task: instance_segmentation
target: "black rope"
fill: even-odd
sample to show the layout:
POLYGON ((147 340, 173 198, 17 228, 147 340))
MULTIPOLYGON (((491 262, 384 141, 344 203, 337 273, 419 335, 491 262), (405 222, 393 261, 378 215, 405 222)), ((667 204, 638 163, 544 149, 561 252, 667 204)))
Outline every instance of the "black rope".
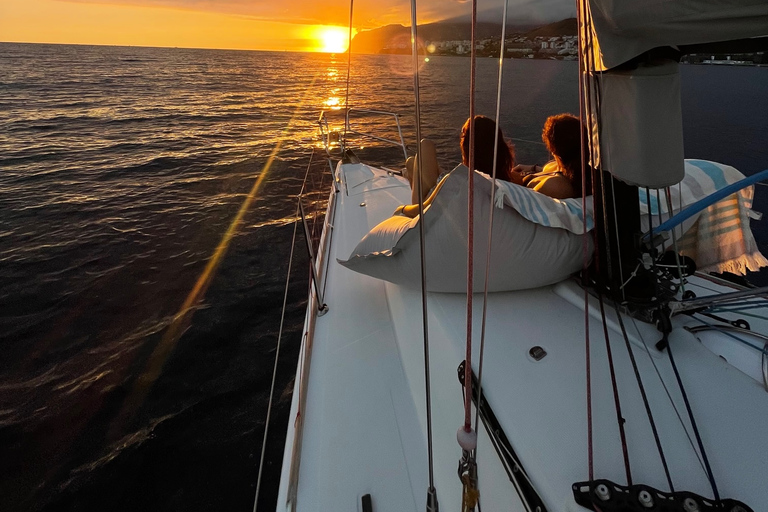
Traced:
POLYGON ((646 412, 653 434, 657 448, 670 490, 670 492, 675 492, 668 466, 663 450, 658 432, 644 387, 631 346, 622 317, 617 306, 614 305, 619 323, 622 332, 638 385, 646 412))
MULTIPOLYGON (((671 350, 671 346, 667 339, 666 349, 679 387, 685 404, 686 408, 697 442, 707 474, 708 479, 712 488, 715 500, 721 500, 712 470, 694 417, 690 403, 678 370, 671 350)), ((666 333, 663 338, 667 338, 666 333)))
POLYGON ((628 449, 624 425, 625 421, 621 411, 621 406, 613 360, 607 324, 605 317, 604 303, 602 294, 598 294, 606 346, 614 398, 617 423, 619 428, 627 482, 627 486, 632 485, 631 471, 628 453, 628 449))

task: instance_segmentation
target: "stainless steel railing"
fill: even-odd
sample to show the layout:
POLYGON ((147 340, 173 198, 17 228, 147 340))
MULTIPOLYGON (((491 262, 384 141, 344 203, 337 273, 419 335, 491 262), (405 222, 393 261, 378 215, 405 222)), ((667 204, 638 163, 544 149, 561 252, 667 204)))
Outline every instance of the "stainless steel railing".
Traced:
POLYGON ((350 108, 346 110, 344 117, 344 136, 339 136, 338 132, 334 132, 330 129, 330 125, 328 119, 330 112, 325 110, 321 112, 318 122, 322 139, 325 147, 326 152, 330 155, 331 145, 338 142, 342 150, 346 149, 346 135, 354 135, 369 139, 394 145, 400 148, 403 153, 404 159, 408 159, 408 153, 404 138, 400 121, 400 115, 392 112, 364 109, 350 108), (392 139, 356 129, 352 128, 350 114, 355 113, 383 116, 392 116, 398 133, 398 139, 392 139))

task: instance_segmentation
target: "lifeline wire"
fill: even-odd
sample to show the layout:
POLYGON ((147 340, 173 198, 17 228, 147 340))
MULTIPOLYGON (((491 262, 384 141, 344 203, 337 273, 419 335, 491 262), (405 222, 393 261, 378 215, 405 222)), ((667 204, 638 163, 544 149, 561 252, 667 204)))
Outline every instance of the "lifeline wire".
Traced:
MULTIPOLYGON (((478 400, 475 417, 475 429, 479 430, 479 419, 481 403, 483 397, 482 390, 482 382, 486 326, 489 278, 491 257, 491 250, 493 235, 493 224, 495 204, 496 178, 496 168, 498 153, 498 136, 495 136, 492 168, 492 177, 491 198, 489 210, 488 239, 487 253, 485 271, 483 306, 482 314, 480 348, 478 368, 478 400)), ((506 25, 508 0, 505 0, 503 11, 503 19, 500 46, 498 79, 495 118, 497 133, 500 129, 499 124, 503 71, 503 61, 505 45, 506 25)))
POLYGON ((253 511, 256 512, 260 492, 260 488, 263 472, 263 465, 265 458, 266 445, 271 414, 277 372, 286 307, 294 252, 298 221, 299 210, 297 204, 297 209, 295 215, 294 227, 289 258, 287 275, 278 336, 276 347, 275 358, 269 396, 268 407, 266 417, 258 472, 253 511))
MULTIPOLYGON (((434 499, 437 504, 434 482, 432 427, 431 406, 430 365, 428 327, 428 315, 426 289, 425 235, 423 222, 419 222, 420 258, 421 281, 422 313, 424 340, 424 361, 427 429, 428 459, 429 486, 428 491, 428 500, 434 499)), ((416 166, 423 170, 422 160, 423 156, 420 146, 421 140, 419 81, 419 64, 416 7, 416 0, 411 0, 411 21, 412 53, 414 73, 415 118, 417 145, 418 149, 416 166)), ((424 209, 421 173, 419 175, 416 183, 419 200, 419 217, 423 218, 424 209)), ((428 507, 432 504, 428 501, 428 507)))

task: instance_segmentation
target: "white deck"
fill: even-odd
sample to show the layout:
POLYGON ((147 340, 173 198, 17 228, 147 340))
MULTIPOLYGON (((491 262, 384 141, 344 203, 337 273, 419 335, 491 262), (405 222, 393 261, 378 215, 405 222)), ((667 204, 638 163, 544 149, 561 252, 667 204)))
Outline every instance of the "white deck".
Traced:
MULTIPOLYGON (((361 510, 360 497, 371 493, 374 511, 424 510, 427 485, 426 427, 420 292, 361 275, 337 265, 336 258, 345 259, 368 230, 408 200, 410 192, 404 179, 377 170, 374 179, 341 184, 334 219, 325 298, 330 311, 316 321, 306 399, 296 506, 298 510, 361 510)), ((588 478, 583 290, 573 281, 534 290, 490 294, 483 387, 488 400, 549 511, 583 510, 573 502, 571 484, 588 478), (538 363, 527 355, 532 346, 541 345, 549 354, 538 363)), ((678 316, 670 341, 722 496, 742 500, 756 511, 768 510, 768 395, 761 384, 717 356, 681 327, 696 320, 678 316)), ((465 297, 458 294, 428 294, 432 387, 435 482, 442 511, 459 510, 461 489, 456 470, 461 451, 454 437, 463 419, 461 390, 455 371, 464 356, 465 297)), ((667 356, 652 348, 660 336, 654 327, 624 318, 651 403, 676 490, 685 490, 712 497, 712 491, 684 429, 691 429, 667 356), (654 361, 673 399, 668 397, 650 360, 654 361)), ((608 310, 608 324, 626 428, 633 480, 664 490, 668 488, 615 315, 608 310)), ((626 483, 597 301, 590 299, 595 477, 626 483)), ((488 439, 480 432, 478 460, 482 506, 487 510, 524 510, 488 439)), ((299 391, 294 396, 277 510, 290 510, 287 495, 299 391)), ((478 359, 482 295, 475 296, 475 372, 478 359)))

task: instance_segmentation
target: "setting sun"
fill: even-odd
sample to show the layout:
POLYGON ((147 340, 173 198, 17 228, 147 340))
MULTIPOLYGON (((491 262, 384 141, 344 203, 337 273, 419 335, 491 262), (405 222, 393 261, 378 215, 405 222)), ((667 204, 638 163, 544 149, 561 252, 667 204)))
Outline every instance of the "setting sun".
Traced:
POLYGON ((321 27, 318 31, 316 36, 319 42, 318 51, 329 53, 342 53, 346 51, 348 47, 349 34, 348 29, 339 27, 321 27))

